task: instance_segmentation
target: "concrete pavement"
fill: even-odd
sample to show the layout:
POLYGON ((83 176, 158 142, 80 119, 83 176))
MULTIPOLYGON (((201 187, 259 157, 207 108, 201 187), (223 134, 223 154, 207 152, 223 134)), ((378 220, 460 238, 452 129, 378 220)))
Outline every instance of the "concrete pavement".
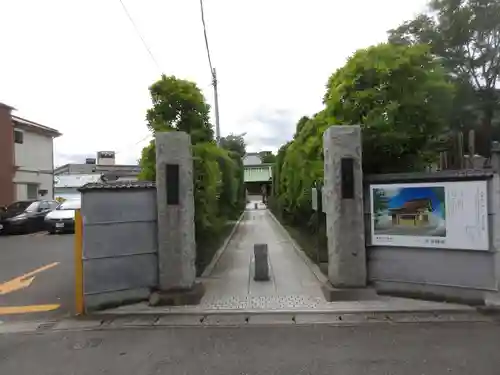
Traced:
POLYGON ((398 374, 413 375, 471 374, 498 375, 500 344, 500 325, 492 323, 411 324, 373 324, 354 326, 302 326, 298 327, 254 326, 245 328, 237 327, 170 327, 86 330, 79 329, 32 334, 0 335, 0 374, 37 375, 138 374, 199 374, 228 375, 238 374, 267 375, 321 374, 360 375, 398 374))
POLYGON ((10 321, 48 319, 70 315, 74 305, 74 274, 73 251, 73 235, 48 235, 45 231, 26 235, 0 236, 0 321, 10 321), (48 307, 52 310, 45 311, 48 307), (42 312, 36 312, 38 308, 42 312))

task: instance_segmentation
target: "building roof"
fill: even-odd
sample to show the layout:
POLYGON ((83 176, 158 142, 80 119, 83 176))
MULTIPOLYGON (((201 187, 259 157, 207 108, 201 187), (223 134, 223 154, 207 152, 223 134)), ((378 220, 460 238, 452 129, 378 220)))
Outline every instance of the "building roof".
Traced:
POLYGON ((125 176, 126 175, 132 175, 140 173, 142 169, 141 166, 137 165, 111 164, 113 165, 97 164, 94 166, 96 167, 96 171, 102 172, 106 172, 121 173, 121 175, 125 176))
POLYGON ((99 183, 89 183, 83 186, 78 190, 82 192, 90 190, 112 190, 135 189, 145 189, 156 188, 155 182, 151 181, 127 181, 114 181, 99 183))
POLYGON ((62 135, 60 132, 55 129, 40 124, 20 117, 19 116, 11 115, 12 121, 17 125, 28 130, 32 130, 43 133, 50 136, 54 137, 58 137, 62 135))
POLYGON ((420 210, 424 209, 428 207, 432 204, 431 199, 427 198, 422 198, 418 199, 410 200, 404 203, 401 207, 392 209, 389 211, 392 213, 403 213, 412 214, 416 213, 420 210))
POLYGON ((124 165, 120 164, 104 165, 95 164, 73 163, 68 163, 55 168, 54 173, 56 175, 61 175, 73 167, 81 167, 82 172, 74 172, 75 174, 79 173, 83 174, 98 173, 115 173, 115 172, 121 176, 135 176, 141 172, 141 167, 138 165, 124 165))
POLYGON ((0 108, 5 108, 10 111, 11 110, 15 110, 15 108, 4 103, 0 102, 0 108))
POLYGON ((71 188, 80 187, 88 183, 97 182, 101 181, 101 174, 83 174, 79 175, 64 175, 54 176, 54 188, 71 188))
POLYGON ((244 168, 256 168, 273 167, 274 165, 274 163, 262 163, 258 164, 246 164, 245 163, 244 168))

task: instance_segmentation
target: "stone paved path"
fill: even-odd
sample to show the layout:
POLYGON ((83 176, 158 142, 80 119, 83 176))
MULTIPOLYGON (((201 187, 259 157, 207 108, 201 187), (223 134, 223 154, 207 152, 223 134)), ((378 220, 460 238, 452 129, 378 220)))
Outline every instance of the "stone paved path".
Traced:
POLYGON ((208 309, 293 309, 316 308, 326 303, 321 290, 319 282, 286 238, 268 211, 259 206, 259 210, 247 210, 242 221, 224 253, 219 260, 210 276, 204 280, 207 290, 201 304, 208 309), (257 282, 253 280, 253 247, 255 243, 267 243, 268 247, 271 279, 266 282, 257 282))

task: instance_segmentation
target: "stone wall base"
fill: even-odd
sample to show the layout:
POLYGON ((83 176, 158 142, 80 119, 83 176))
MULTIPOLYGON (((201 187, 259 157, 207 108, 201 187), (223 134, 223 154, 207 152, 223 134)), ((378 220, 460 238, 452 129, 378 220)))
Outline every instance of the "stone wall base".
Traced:
POLYGON ((156 291, 151 294, 149 300, 150 306, 174 306, 191 305, 195 305, 199 304, 201 300, 205 293, 205 286, 200 282, 195 283, 191 289, 183 290, 160 291, 156 291))
POLYGON ((374 289, 368 288, 336 288, 328 282, 323 284, 321 288, 325 297, 328 302, 343 301, 356 301, 371 300, 375 300, 379 299, 377 293, 374 289))
POLYGON ((485 298, 488 293, 482 290, 474 289, 459 288, 450 286, 428 285, 412 283, 393 282, 381 281, 371 282, 378 294, 417 299, 440 302, 458 303, 476 306, 485 305, 485 298))

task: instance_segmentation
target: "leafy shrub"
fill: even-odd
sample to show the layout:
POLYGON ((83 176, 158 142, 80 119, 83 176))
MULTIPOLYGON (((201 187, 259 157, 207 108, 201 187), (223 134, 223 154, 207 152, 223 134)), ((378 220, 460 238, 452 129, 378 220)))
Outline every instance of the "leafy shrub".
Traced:
MULTIPOLYGON (((244 208, 243 165, 239 154, 217 147, 214 141, 212 128, 208 121, 208 115, 209 107, 199 89, 191 82, 163 76, 160 80, 153 84, 150 88, 153 104, 147 115, 148 127, 153 133, 165 131, 185 131, 191 135, 193 162, 193 180, 195 211, 195 234, 197 246, 197 256, 196 263, 199 275, 212 258, 226 232, 228 221, 237 218, 244 208)), ((139 178, 143 180, 156 180, 156 157, 155 142, 151 141, 142 151, 140 163, 142 169, 139 178)))

